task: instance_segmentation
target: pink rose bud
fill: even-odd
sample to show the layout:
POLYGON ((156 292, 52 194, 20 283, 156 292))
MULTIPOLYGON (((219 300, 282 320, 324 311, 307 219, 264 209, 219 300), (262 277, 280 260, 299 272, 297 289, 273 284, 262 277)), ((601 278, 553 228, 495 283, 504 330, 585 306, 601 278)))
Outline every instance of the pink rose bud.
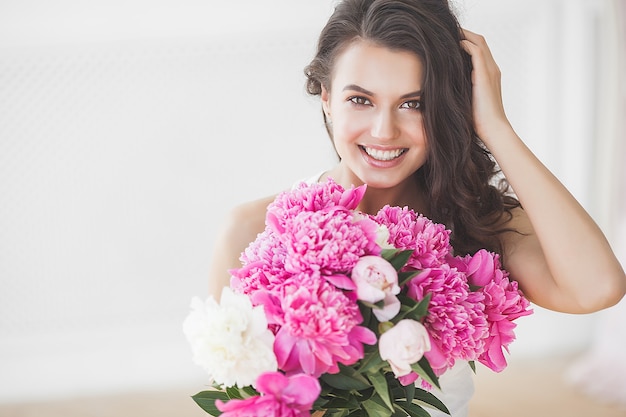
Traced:
POLYGON ((389 320, 397 315, 400 310, 401 304, 395 295, 399 293, 398 278, 397 272, 393 266, 383 258, 378 256, 363 256, 356 263, 352 271, 352 279, 356 286, 356 293, 359 300, 374 303, 384 300, 384 304, 383 308, 376 308, 372 310, 377 319, 382 322, 389 320))
POLYGON ((379 351, 382 359, 388 362, 397 378, 405 376, 412 372, 411 365, 417 362, 423 357, 424 353, 431 349, 430 341, 428 333, 426 329, 420 322, 409 319, 403 319, 390 329, 381 335, 379 341, 379 351))
POLYGON ((375 303, 384 299, 389 294, 397 295, 400 291, 398 284, 398 277, 397 272, 393 266, 383 258, 378 256, 363 256, 356 263, 352 271, 351 277, 357 287, 356 292, 359 300, 375 303))
POLYGON ((381 308, 376 308, 372 310, 373 313, 379 322, 383 322, 388 321, 395 317, 399 312, 401 308, 401 302, 396 296, 392 294, 388 294, 384 299, 384 306, 381 308))

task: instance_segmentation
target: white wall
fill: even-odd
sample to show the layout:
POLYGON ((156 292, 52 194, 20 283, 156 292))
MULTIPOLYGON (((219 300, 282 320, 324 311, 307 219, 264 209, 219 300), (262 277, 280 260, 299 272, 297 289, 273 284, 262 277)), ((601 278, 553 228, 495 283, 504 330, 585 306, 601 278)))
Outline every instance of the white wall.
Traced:
POLYGON ((332 154, 322 126, 319 104, 305 96, 303 68, 311 57, 317 30, 329 14, 328 3, 298 2, 234 2, 162 1, 86 2, 0 1, 0 323, 0 401, 128 389, 170 386, 194 380, 202 387, 207 381, 190 359, 190 351, 180 329, 192 296, 206 294, 208 266, 218 225, 228 208, 241 201, 275 192, 329 165, 332 154))
MULTIPOLYGON (((280 0, 234 2, 181 0, 83 1, 0 0, 0 341, 0 401, 7 401, 205 383, 204 374, 192 364, 180 327, 191 297, 206 292, 206 274, 218 224, 231 205, 291 186, 294 181, 330 166, 334 156, 322 126, 318 102, 305 96, 303 69, 310 59, 317 34, 331 10, 331 0, 280 0)), ((593 212, 590 196, 593 167, 587 163, 594 129, 579 101, 593 101, 593 67, 584 58, 594 44, 578 44, 575 52, 566 49, 568 24, 583 24, 577 43, 594 31, 587 13, 599 2, 552 0, 467 0, 458 7, 468 28, 485 34, 503 71, 506 104, 517 131, 593 212), (568 21, 558 20, 567 9, 577 9, 568 21)), ((521 324, 513 354, 542 354, 585 346, 593 317, 566 316, 541 311, 521 324)))

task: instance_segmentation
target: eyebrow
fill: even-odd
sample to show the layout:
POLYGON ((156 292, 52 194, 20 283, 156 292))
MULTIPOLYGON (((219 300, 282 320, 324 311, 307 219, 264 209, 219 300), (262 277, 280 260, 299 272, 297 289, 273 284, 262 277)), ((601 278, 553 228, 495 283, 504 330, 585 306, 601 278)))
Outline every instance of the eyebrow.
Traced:
MULTIPOLYGON (((367 95, 374 97, 375 95, 374 93, 366 89, 355 84, 351 84, 344 87, 343 91, 351 90, 360 92, 367 95)), ((414 97, 421 96, 422 92, 421 89, 416 91, 405 94, 400 97, 402 99, 414 97)))

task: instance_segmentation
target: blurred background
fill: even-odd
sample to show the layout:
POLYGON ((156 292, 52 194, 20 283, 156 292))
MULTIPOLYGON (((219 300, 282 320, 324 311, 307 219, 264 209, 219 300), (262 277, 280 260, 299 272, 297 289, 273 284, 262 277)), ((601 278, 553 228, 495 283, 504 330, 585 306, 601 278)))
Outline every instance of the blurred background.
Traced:
MULTIPOLYGON (((332 11, 336 0, 280 0, 223 2, 215 0, 0 0, 0 387, 0 416, 98 415, 204 415, 187 397, 205 388, 207 377, 194 365, 181 329, 192 296, 206 296, 208 267, 220 222, 233 205, 281 190, 334 164, 334 154, 323 127, 319 102, 305 94, 303 69, 312 57, 318 33, 332 11)), ((623 263, 626 258, 626 150, 623 143, 626 132, 626 6, 624 0, 458 0, 453 2, 464 27, 485 35, 502 70, 505 106, 516 130, 538 157, 564 182, 604 230, 623 263)), ((586 316, 565 315, 536 308, 533 316, 519 320, 518 339, 511 347, 511 373, 494 376, 478 372, 475 417, 503 414, 491 400, 521 397, 519 407, 537 411, 546 397, 555 404, 595 407, 590 415, 625 415, 626 389, 626 361, 617 340, 626 343, 624 302, 608 311, 586 316)))

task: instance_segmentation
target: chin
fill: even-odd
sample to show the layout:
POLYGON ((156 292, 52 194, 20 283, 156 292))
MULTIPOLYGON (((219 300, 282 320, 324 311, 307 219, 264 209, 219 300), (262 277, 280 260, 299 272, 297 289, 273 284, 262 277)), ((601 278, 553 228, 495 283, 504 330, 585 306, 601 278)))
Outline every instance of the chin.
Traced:
POLYGON ((370 188, 377 189, 390 189, 398 186, 402 184, 407 178, 395 178, 376 176, 377 177, 372 176, 368 176, 363 178, 363 182, 370 188))

